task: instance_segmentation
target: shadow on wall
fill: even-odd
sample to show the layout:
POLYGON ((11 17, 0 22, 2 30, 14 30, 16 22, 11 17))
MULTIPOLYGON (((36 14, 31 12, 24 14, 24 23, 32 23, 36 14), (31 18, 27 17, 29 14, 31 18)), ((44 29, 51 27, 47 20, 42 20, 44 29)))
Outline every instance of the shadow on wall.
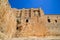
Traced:
POLYGON ((9 2, 12 8, 22 9, 23 8, 42 8, 44 10, 45 14, 60 14, 60 0, 9 0, 9 2))

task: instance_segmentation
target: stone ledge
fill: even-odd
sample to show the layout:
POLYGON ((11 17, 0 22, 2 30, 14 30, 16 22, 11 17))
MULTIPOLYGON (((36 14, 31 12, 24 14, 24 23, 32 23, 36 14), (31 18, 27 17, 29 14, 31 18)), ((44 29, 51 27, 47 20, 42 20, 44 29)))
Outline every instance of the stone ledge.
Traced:
POLYGON ((12 40, 60 40, 60 36, 56 37, 57 36, 49 36, 47 37, 25 37, 15 38, 9 39, 12 40))

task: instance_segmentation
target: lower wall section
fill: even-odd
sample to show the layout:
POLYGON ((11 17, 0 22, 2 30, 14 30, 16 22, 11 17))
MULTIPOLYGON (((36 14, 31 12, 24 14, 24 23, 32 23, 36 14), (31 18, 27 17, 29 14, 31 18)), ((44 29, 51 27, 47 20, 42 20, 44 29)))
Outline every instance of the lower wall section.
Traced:
POLYGON ((25 37, 15 38, 9 39, 12 40, 60 40, 60 36, 57 37, 53 36, 49 36, 47 37, 25 37))

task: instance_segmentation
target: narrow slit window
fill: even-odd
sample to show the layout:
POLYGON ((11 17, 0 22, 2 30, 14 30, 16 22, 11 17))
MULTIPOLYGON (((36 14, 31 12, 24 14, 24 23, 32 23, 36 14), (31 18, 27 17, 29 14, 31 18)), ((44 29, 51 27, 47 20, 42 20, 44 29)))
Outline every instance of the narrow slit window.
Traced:
POLYGON ((40 10, 38 10, 38 14, 40 17, 40 10))
POLYGON ((22 26, 17 26, 16 30, 22 31, 20 30, 22 30, 22 26))
POLYGON ((48 20, 49 24, 51 22, 49 18, 48 20))
POLYGON ((54 21, 57 23, 57 20, 54 21))
POLYGON ((31 10, 29 10, 29 17, 31 17, 31 10))
POLYGON ((15 29, 18 30, 18 27, 15 29))

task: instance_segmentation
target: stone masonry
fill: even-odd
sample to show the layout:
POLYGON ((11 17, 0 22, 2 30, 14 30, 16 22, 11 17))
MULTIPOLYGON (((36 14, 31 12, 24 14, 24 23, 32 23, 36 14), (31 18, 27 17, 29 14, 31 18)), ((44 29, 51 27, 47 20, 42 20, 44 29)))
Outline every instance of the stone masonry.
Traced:
POLYGON ((34 37, 32 36, 39 37, 52 36, 60 36, 60 15, 45 15, 42 9, 40 8, 36 8, 26 9, 22 8, 24 9, 19 9, 11 8, 8 2, 8 0, 0 0, 0 32, 5 35, 9 37, 10 38, 14 37, 12 38, 17 37, 27 37, 31 36, 34 37))

